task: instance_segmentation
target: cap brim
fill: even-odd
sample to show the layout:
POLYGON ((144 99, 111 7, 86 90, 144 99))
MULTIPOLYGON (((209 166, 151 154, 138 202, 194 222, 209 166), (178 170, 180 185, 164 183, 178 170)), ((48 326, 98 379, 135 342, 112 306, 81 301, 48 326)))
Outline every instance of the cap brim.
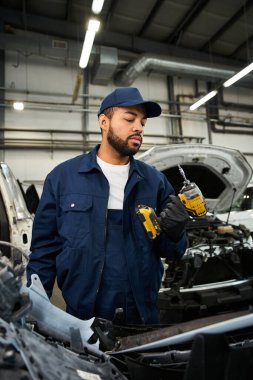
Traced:
POLYGON ((158 103, 149 101, 145 101, 147 102, 141 103, 144 105, 146 112, 146 117, 149 118, 156 117, 160 115, 162 111, 160 105, 158 103))
POLYGON ((125 107, 132 106, 143 105, 145 109, 145 116, 148 118, 156 117, 160 115, 162 111, 160 106, 158 103, 150 101, 137 102, 133 100, 132 102, 128 100, 127 102, 123 102, 117 105, 119 107, 125 107))

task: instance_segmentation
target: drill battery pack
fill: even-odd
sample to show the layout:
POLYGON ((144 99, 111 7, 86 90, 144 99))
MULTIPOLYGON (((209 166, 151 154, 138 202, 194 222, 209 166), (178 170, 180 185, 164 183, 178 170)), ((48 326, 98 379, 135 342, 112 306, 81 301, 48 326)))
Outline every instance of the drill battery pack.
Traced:
POLYGON ((151 207, 144 205, 138 205, 136 208, 136 212, 144 227, 150 239, 155 239, 161 233, 161 229, 159 225, 159 221, 154 211, 151 207))

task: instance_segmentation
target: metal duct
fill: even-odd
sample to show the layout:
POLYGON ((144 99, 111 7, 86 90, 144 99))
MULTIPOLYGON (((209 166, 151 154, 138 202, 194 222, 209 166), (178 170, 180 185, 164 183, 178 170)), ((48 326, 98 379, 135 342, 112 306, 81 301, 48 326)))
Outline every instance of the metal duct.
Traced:
MULTIPOLYGON (((195 61, 182 58, 169 57, 145 54, 129 63, 125 70, 118 73, 115 78, 115 84, 121 86, 130 86, 142 72, 152 70, 156 72, 165 73, 168 75, 182 75, 195 77, 197 79, 203 79, 207 80, 214 79, 227 79, 243 68, 241 67, 234 67, 226 65, 215 65, 208 62, 195 61)), ((253 76, 248 74, 247 79, 240 79, 240 84, 246 87, 252 87, 253 81, 253 76)))
POLYGON ((118 62, 118 52, 116 48, 102 46, 98 48, 98 52, 95 56, 94 61, 91 72, 91 83, 97 85, 108 85, 114 74, 117 68, 118 62))

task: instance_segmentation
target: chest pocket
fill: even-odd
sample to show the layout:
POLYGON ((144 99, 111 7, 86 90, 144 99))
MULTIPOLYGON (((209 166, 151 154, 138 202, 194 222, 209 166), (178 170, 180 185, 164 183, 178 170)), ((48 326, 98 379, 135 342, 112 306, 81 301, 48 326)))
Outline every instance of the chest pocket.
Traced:
POLYGON ((61 198, 60 206, 61 208, 61 222, 60 229, 62 233, 65 237, 78 238, 82 238, 90 232, 91 215, 92 207, 92 197, 88 195, 73 194, 69 194, 61 198))

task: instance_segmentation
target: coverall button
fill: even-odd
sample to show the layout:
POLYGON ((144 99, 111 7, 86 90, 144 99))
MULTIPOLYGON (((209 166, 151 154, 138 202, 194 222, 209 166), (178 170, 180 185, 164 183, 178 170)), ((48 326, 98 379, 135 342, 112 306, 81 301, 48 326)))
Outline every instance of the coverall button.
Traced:
POLYGON ((74 203, 71 203, 70 207, 73 207, 71 208, 75 207, 75 204, 74 203))

